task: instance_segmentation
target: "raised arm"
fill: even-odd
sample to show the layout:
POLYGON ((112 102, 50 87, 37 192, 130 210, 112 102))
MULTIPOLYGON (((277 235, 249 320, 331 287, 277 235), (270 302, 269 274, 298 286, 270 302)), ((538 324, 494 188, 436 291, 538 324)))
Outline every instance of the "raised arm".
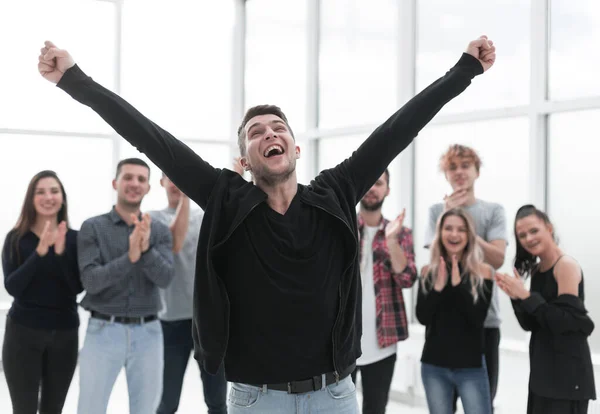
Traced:
POLYGON ((492 66, 495 60, 495 46, 483 35, 482 37, 469 43, 466 51, 455 66, 443 76, 414 97, 373 132, 363 144, 346 160, 338 166, 344 176, 350 177, 356 191, 357 203, 395 157, 410 144, 420 131, 441 109, 444 105, 464 91, 468 87, 475 76, 481 74, 492 66))
POLYGON ((205 208, 212 189, 219 175, 219 171, 206 162, 186 145, 155 124, 117 95, 95 82, 80 69, 66 50, 58 49, 52 42, 45 42, 45 47, 41 49, 38 66, 39 73, 46 79, 54 83, 79 102, 91 108, 103 118, 115 131, 152 160, 176 185, 202 208, 205 208))

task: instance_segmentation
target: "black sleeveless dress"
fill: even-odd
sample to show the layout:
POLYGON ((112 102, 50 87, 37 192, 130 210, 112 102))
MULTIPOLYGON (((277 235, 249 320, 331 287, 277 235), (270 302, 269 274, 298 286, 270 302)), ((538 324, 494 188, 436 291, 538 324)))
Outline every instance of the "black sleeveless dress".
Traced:
MULTIPOLYGON (((528 398, 527 414, 586 414, 588 411, 589 400, 577 400, 555 399, 540 396, 531 391, 530 388, 528 398)), ((555 263, 551 268, 543 272, 535 272, 531 279, 531 286, 530 291, 539 293, 548 302, 555 300, 558 296, 558 285, 554 275, 555 263)), ((549 336, 543 332, 533 330, 530 341, 530 362, 536 359, 534 354, 541 346, 547 349, 554 347, 553 343, 549 343, 549 336)), ((584 297, 584 293, 583 272, 582 279, 579 285, 579 290, 578 295, 583 303, 584 297)), ((531 375, 534 375, 534 371, 537 368, 533 362, 531 365, 531 375)), ((590 370, 592 368, 590 358, 590 370)))

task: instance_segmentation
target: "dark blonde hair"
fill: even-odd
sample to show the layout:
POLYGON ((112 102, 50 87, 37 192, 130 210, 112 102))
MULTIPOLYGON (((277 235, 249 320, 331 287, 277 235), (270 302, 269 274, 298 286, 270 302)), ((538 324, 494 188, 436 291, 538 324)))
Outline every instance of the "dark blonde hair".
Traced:
POLYGON ((432 289, 435 283, 439 266, 440 257, 444 258, 446 263, 450 263, 450 259, 442 241, 442 232, 444 223, 447 218, 452 216, 456 216, 464 220, 467 228, 467 243, 460 262, 462 269, 461 278, 467 274, 470 279, 472 287, 472 293, 475 303, 483 289, 483 275, 480 274, 480 269, 483 262, 483 253, 477 242, 477 236, 473 222, 469 214, 462 208, 454 208, 446 211, 441 215, 437 222, 435 236, 430 248, 431 254, 428 273, 423 275, 422 282, 423 289, 427 292, 432 289))
POLYGON ((462 159, 466 159, 472 162, 479 173, 482 163, 481 159, 475 150, 467 146, 459 144, 455 144, 450 146, 446 152, 440 157, 440 161, 439 166, 440 170, 445 173, 450 167, 450 164, 457 158, 462 159))

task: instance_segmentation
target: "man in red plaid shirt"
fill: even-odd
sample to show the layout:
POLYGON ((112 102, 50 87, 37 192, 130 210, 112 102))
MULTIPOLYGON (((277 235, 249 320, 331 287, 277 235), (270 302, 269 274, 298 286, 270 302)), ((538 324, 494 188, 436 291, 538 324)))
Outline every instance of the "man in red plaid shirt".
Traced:
POLYGON ((384 201, 389 192, 389 173, 387 169, 361 200, 358 218, 360 240, 362 293, 362 313, 363 333, 361 341, 362 355, 357 361, 357 368, 351 376, 356 383, 356 374, 360 369, 363 394, 363 414, 377 414, 385 412, 396 360, 396 343, 408 338, 408 326, 402 289, 412 287, 417 277, 414 255, 412 231, 403 226, 405 210, 392 222, 383 217, 381 210, 384 201))

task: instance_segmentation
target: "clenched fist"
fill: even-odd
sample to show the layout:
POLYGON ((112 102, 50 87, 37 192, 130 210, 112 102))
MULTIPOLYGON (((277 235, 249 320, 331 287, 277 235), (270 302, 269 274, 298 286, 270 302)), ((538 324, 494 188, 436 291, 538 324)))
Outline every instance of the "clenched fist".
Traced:
POLYGON ((44 78, 53 83, 58 83, 66 71, 75 65, 75 63, 71 55, 65 50, 57 48, 52 42, 46 41, 44 46, 40 51, 38 66, 38 70, 44 78))

